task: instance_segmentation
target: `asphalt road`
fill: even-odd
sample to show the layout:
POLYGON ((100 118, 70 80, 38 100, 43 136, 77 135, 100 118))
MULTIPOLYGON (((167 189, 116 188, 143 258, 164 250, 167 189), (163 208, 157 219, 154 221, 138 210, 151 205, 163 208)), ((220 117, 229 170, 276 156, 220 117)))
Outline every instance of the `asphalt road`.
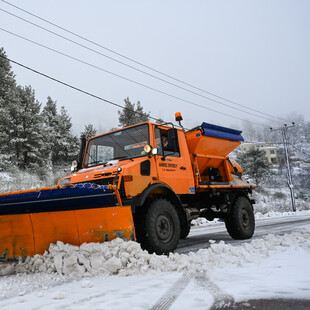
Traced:
MULTIPOLYGON (((232 309, 237 310, 249 310, 253 309, 258 310, 309 310, 310 308, 310 300, 283 299, 273 299, 269 300, 249 300, 251 301, 237 303, 230 307, 216 308, 217 310, 222 309, 228 310, 232 309)), ((211 310, 216 309, 211 307, 211 310)))
MULTIPOLYGON (((310 224, 310 216, 290 216, 286 217, 260 219, 256 221, 256 227, 254 235, 250 240, 233 240, 226 231, 224 223, 220 223, 210 226, 193 227, 187 239, 181 240, 176 251, 178 253, 184 253, 195 252, 203 248, 208 248, 210 244, 209 240, 213 240, 216 242, 223 241, 232 245, 239 245, 246 242, 250 242, 254 239, 257 239, 269 234, 275 234, 282 235, 301 230, 310 224)), ((221 307, 221 303, 215 303, 211 309, 224 309, 245 310, 252 309, 261 310, 259 309, 268 310, 280 309, 287 310, 303 310, 310 309, 310 296, 308 300, 276 299, 269 299, 253 300, 237 303, 232 303, 228 306, 227 304, 221 307)))
POLYGON ((178 248, 175 252, 181 254, 185 254, 191 252, 195 252, 200 249, 207 248, 210 246, 209 240, 213 240, 218 243, 220 241, 234 245, 239 245, 246 242, 250 242, 254 239, 262 238, 264 235, 273 234, 277 234, 282 235, 286 233, 291 233, 302 229, 310 224, 310 216, 290 216, 286 217, 270 218, 256 220, 256 225, 255 232, 252 238, 247 240, 235 240, 230 237, 227 232, 224 223, 219 223, 215 225, 209 226, 193 227, 188 237, 184 240, 180 240, 178 248))

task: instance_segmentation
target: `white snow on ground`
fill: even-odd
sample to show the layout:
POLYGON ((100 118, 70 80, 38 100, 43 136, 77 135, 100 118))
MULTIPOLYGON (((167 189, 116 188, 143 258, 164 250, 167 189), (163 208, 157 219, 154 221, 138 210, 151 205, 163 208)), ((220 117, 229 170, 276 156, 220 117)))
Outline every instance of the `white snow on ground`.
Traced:
POLYGON ((182 254, 172 254, 168 256, 151 255, 141 249, 138 243, 118 239, 101 244, 84 244, 79 247, 61 243, 51 245, 49 251, 42 256, 38 255, 23 262, 1 265, 0 290, 0 308, 7 309, 70 309, 149 309, 183 276, 189 273, 191 277, 187 286, 177 297, 170 309, 209 309, 219 296, 232 297, 236 301, 258 298, 299 298, 310 299, 310 224, 307 229, 282 236, 269 235, 238 246, 233 246, 222 241, 218 243, 211 242, 210 248, 200 250, 196 253, 182 254))
MULTIPOLYGON (((305 216, 309 216, 310 214, 310 210, 300 210, 302 211, 292 212, 294 211, 288 212, 284 212, 270 211, 267 213, 263 214, 260 212, 256 212, 255 214, 255 218, 256 220, 263 219, 267 219, 283 217, 288 217, 305 216)), ((212 221, 208 221, 204 218, 199 218, 191 222, 192 226, 196 227, 205 226, 211 226, 216 225, 220 223, 223 223, 224 221, 220 219, 215 219, 212 221)))

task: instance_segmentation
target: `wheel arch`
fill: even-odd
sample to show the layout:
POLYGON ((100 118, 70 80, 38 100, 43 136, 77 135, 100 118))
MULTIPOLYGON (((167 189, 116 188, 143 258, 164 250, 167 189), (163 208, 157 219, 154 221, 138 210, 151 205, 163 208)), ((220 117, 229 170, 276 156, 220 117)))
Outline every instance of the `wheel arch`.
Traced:
POLYGON ((152 201, 159 198, 164 198, 168 200, 173 204, 177 211, 180 219, 181 224, 182 226, 182 223, 186 222, 186 213, 182 206, 182 204, 179 197, 178 196, 168 185, 160 183, 156 183, 147 187, 141 194, 137 199, 135 203, 135 208, 139 208, 143 207, 146 203, 148 201, 152 201))
POLYGON ((255 204, 255 201, 249 197, 249 192, 248 192, 244 190, 240 191, 236 191, 232 193, 231 198, 231 208, 235 205, 236 201, 241 197, 243 197, 248 200, 251 205, 253 210, 254 210, 253 204, 255 204))

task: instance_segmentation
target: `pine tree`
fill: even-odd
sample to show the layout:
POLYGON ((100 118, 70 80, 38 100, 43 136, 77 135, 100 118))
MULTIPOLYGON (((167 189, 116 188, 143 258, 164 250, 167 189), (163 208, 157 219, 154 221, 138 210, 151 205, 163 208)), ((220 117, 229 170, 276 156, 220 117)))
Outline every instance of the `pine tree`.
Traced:
POLYGON ((74 159, 75 159, 79 151, 79 139, 71 133, 72 124, 71 119, 68 114, 64 107, 62 105, 60 113, 58 113, 57 106, 56 102, 52 100, 52 98, 48 96, 47 102, 42 111, 42 116, 44 121, 45 143, 45 147, 48 152, 48 156, 51 161, 53 166, 59 166, 70 163, 74 159))
POLYGON ((88 140, 88 139, 97 135, 97 129, 91 124, 87 124, 89 125, 85 125, 85 129, 84 130, 81 134, 81 136, 85 136, 86 140, 88 140))
POLYGON ((24 87, 18 86, 17 89, 18 98, 9 104, 8 111, 7 126, 8 146, 13 152, 13 159, 19 168, 24 169, 35 169, 42 166, 44 157, 41 153, 44 143, 43 135, 42 118, 40 114, 41 105, 35 98, 34 90, 29 86, 24 87))
POLYGON ((11 96, 15 93, 16 83, 14 74, 11 68, 9 60, 4 58, 2 58, 7 56, 3 48, 0 48, 0 56, 4 57, 0 57, 0 100, 10 100, 11 96))
POLYGON ((125 104, 125 108, 121 111, 118 111, 119 117, 119 126, 123 127, 133 125, 142 122, 148 121, 149 119, 150 113, 147 113, 143 112, 143 108, 140 103, 140 101, 137 102, 137 106, 135 108, 135 104, 130 102, 129 97, 128 97, 124 100, 125 104))
POLYGON ((263 180, 269 176, 271 171, 271 166, 268 161, 266 154, 264 151, 257 148, 252 148, 247 151, 238 154, 237 159, 243 169, 244 173, 254 180, 257 185, 263 180))
POLYGON ((0 58, 0 170, 5 169, 10 163, 11 158, 13 155, 13 150, 9 147, 10 141, 10 133, 8 129, 8 125, 10 125, 10 117, 9 108, 12 102, 16 101, 16 83, 13 71, 12 72, 9 60, 5 59, 6 54, 3 48, 0 48, 0 56, 4 56, 0 58))
POLYGON ((66 163, 70 162, 78 156, 79 150, 80 145, 79 140, 76 136, 72 135, 71 130, 72 124, 71 119, 67 113, 64 107, 62 105, 60 113, 58 116, 58 124, 56 129, 57 133, 57 140, 53 148, 54 156, 54 163, 57 164, 66 163))
POLYGON ((44 135, 44 139, 46 156, 46 163, 50 170, 54 169, 53 168, 53 163, 55 163, 55 155, 54 148, 57 143, 57 139, 58 135, 57 130, 59 122, 59 117, 57 112, 57 108, 56 101, 55 103, 49 95, 47 98, 47 102, 43 109, 41 114, 43 118, 44 135))

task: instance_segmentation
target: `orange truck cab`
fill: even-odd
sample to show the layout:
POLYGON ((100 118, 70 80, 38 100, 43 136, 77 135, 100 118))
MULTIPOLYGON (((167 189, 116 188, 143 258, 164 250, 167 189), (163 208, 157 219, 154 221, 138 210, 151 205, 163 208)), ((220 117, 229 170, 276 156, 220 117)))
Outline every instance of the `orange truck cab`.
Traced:
MULTIPOLYGON (((243 141, 241 131, 205 123, 191 130, 185 132, 182 128, 177 128, 172 124, 159 124, 146 122, 106 133, 89 139, 82 147, 79 162, 74 162, 71 175, 59 180, 58 187, 69 187, 75 184, 90 182, 101 186, 106 185, 115 192, 118 206, 130 206, 133 215, 136 237, 142 247, 152 253, 163 254, 168 253, 176 249, 180 238, 186 238, 190 230, 190 220, 203 216, 209 220, 216 218, 224 218, 228 233, 234 238, 239 239, 252 238, 255 226, 253 208, 254 201, 250 197, 252 190, 257 186, 242 179, 242 171, 239 165, 229 159, 228 154, 233 150, 243 141)), ((182 116, 178 115, 177 120, 181 120, 182 116)))

